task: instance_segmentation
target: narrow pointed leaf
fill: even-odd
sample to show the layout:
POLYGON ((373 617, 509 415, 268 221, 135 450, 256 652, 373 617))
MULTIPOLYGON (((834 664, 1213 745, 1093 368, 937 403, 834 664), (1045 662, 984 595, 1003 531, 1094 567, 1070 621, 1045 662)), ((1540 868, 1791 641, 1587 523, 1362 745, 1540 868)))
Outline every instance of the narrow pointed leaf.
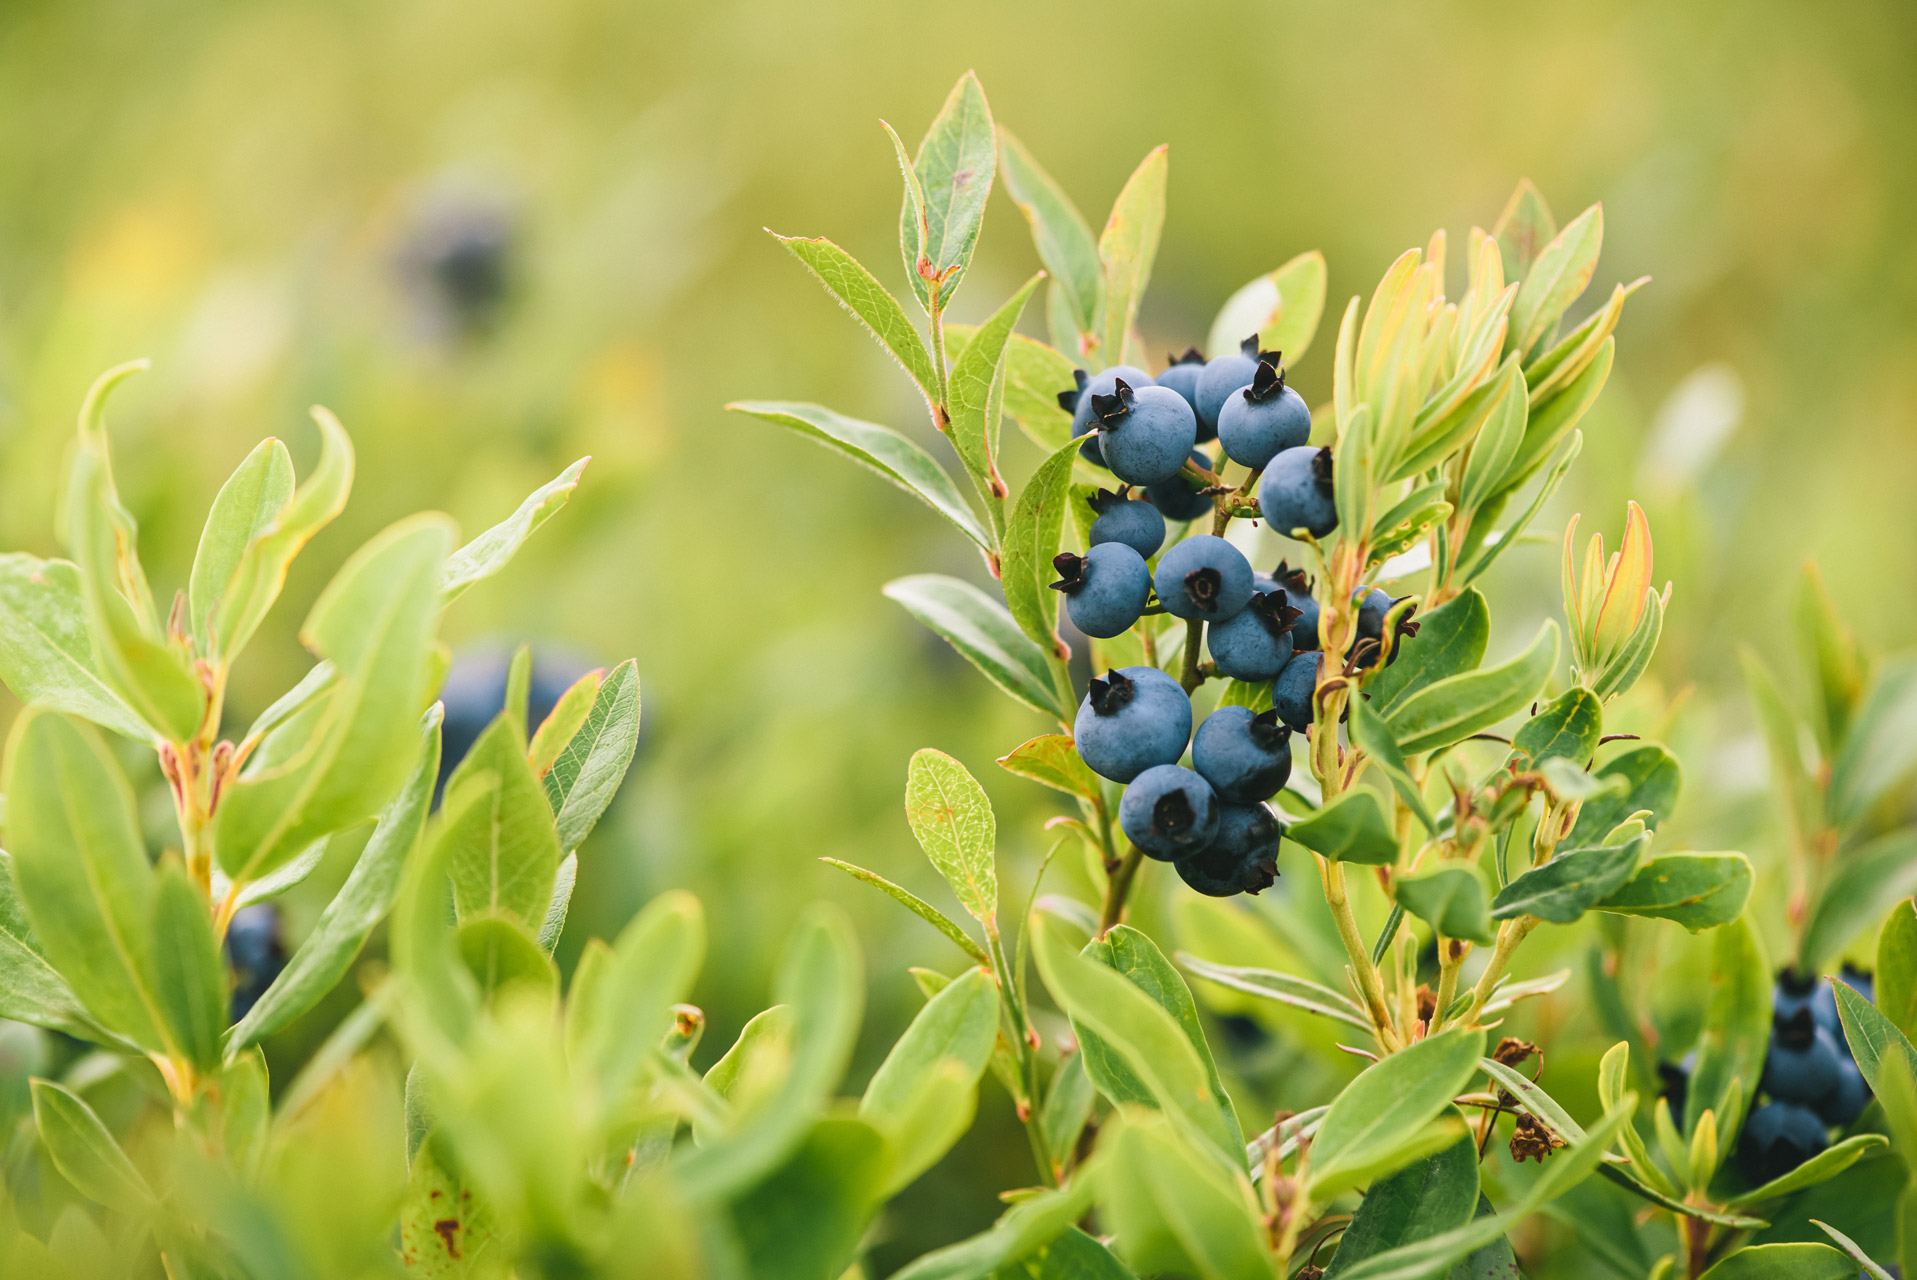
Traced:
POLYGON ((934 926, 978 964, 989 967, 991 961, 987 952, 956 923, 938 909, 902 887, 866 869, 838 859, 827 857, 820 860, 838 868, 854 878, 881 890, 934 926))
POLYGON ((1087 222, 1064 192, 1017 138, 1000 126, 1000 166, 1006 188, 1028 222, 1039 257, 1053 280, 1074 329, 1081 334, 1096 335, 1101 312, 1104 284, 1104 271, 1097 243, 1087 222))
POLYGON ((884 593, 907 609, 915 618, 942 637, 1004 692, 1033 708, 1065 721, 1070 718, 1052 682, 1050 667, 1042 651, 1020 629, 1006 609, 977 588, 961 580, 942 575, 924 574, 897 579, 886 585, 884 593))
POLYGON ((1162 145, 1149 152, 1119 193, 1099 240, 1099 255, 1105 266, 1105 306, 1102 320, 1101 357, 1109 364, 1124 360, 1125 344, 1138 315, 1139 305, 1150 278, 1163 228, 1169 149, 1162 145))
POLYGON ((1502 920, 1528 914, 1553 923, 1566 924, 1577 921, 1591 907, 1616 891, 1633 875, 1650 837, 1642 835, 1624 845, 1565 850, 1547 862, 1516 877, 1494 897, 1491 908, 1491 918, 1502 920))
POLYGON ((1385 720, 1405 755, 1416 754, 1456 742, 1490 728, 1523 708, 1536 696, 1556 666, 1559 636, 1555 621, 1548 619, 1527 651, 1501 666, 1439 680, 1396 703, 1385 720))
POLYGON ((155 1209, 157 1200, 152 1190, 90 1106, 75 1093, 52 1081, 36 1079, 31 1082, 32 1101, 37 1126, 56 1167, 83 1195, 107 1207, 127 1214, 142 1215, 155 1209))
MULTIPOLYGON (((996 135, 986 98, 975 74, 969 71, 956 84, 919 146, 913 165, 924 198, 927 232, 922 251, 935 275, 944 275, 939 297, 949 299, 971 261, 994 176, 996 156, 996 135)), ((930 287, 913 262, 905 265, 921 303, 931 307, 930 287)), ((902 218, 917 218, 909 199, 902 218)))
POLYGON ((1042 648, 1061 646, 1056 633, 1059 595, 1048 587, 1054 573, 1052 561, 1059 549, 1071 475, 1080 445, 1070 440, 1042 463, 1020 492, 1006 530, 1001 566, 1001 582, 1009 609, 1026 635, 1042 648))
POLYGON ((1631 880, 1595 905, 1597 909, 1615 913, 1673 920, 1694 933, 1737 919, 1749 897, 1753 878, 1750 862, 1739 852, 1679 853, 1661 855, 1643 864, 1631 880))
POLYGON ((1449 602, 1417 617, 1421 627, 1416 635, 1399 639, 1395 661, 1369 678, 1364 687, 1371 708, 1382 715, 1390 713, 1399 702, 1438 680, 1475 671, 1482 662, 1489 638, 1489 615, 1486 600, 1475 588, 1468 588, 1449 602))
POLYGON ((1327 288, 1327 265, 1321 252, 1314 250, 1296 256, 1269 273, 1252 280, 1230 296, 1214 320, 1209 331, 1207 355, 1230 354, 1245 337, 1257 333, 1261 348, 1283 351, 1287 363, 1295 365, 1306 354, 1321 322, 1327 288))
POLYGON ((103 676, 94 653, 78 569, 66 560, 41 560, 23 553, 0 554, 0 677, 22 703, 76 715, 136 741, 152 742, 156 735, 103 676))
POLYGON ((271 437, 256 447, 222 486, 209 513, 192 565, 188 595, 190 610, 190 635, 196 645, 207 646, 212 638, 212 622, 248 548, 271 530, 295 495, 295 474, 290 455, 283 442, 271 437))
POLYGON ((908 770, 905 805, 908 822, 926 855, 948 883, 964 908, 990 932, 996 932, 997 884, 995 865, 996 827, 991 805, 982 788, 956 759, 928 747, 913 754, 908 770))
POLYGON ((878 340, 915 382, 930 407, 938 403, 938 383, 925 342, 897 300, 855 258, 830 240, 772 235, 802 262, 838 301, 878 340))
POLYGON ((572 463, 558 476, 530 494, 508 518, 478 536, 448 557, 442 571, 441 591, 444 602, 451 602, 476 582, 500 573, 530 536, 570 500, 590 459, 586 456, 572 463))
POLYGON ((562 854, 569 854, 579 847, 610 805, 629 768, 637 743, 641 718, 640 683, 634 659, 626 659, 603 680, 585 718, 541 779, 554 818, 562 854))

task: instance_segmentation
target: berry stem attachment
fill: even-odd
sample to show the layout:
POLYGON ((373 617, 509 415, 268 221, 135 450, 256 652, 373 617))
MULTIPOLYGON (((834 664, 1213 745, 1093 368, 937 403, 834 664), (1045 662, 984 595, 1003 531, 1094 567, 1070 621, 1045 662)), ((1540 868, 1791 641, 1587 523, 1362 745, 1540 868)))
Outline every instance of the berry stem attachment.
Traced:
POLYGON ((1186 693, 1190 693, 1204 683, 1206 677, 1201 668, 1201 653, 1203 645, 1204 623, 1202 619, 1194 617, 1187 621, 1182 667, 1180 682, 1186 693))
POLYGON ((1126 900, 1144 856, 1141 850, 1133 845, 1118 862, 1116 868, 1109 874, 1099 923, 1098 936, 1102 937, 1122 921, 1126 900))

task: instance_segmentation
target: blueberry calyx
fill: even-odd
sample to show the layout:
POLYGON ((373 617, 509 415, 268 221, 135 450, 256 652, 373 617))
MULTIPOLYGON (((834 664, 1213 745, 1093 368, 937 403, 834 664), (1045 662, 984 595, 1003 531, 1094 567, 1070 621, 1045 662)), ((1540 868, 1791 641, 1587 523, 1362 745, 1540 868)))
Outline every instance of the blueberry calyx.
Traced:
POLYGON ((1289 566, 1287 561, 1281 560, 1273 571, 1271 576, 1288 595, 1296 594, 1302 597, 1309 597, 1312 593, 1311 580, 1303 569, 1295 569, 1289 566))
POLYGON ((1215 567, 1204 567, 1187 574, 1184 579, 1184 585, 1194 608, 1205 614, 1217 613, 1223 577, 1215 567))
POLYGON ((1135 692, 1135 683, 1116 669, 1112 669, 1104 679, 1094 678, 1090 680, 1088 688, 1088 700, 1094 713, 1102 718, 1118 714, 1131 701, 1135 692))
POLYGON ((1247 728, 1248 735, 1255 744, 1268 751, 1272 751, 1288 740, 1291 730, 1283 724, 1274 708, 1255 715, 1247 728))
POLYGON ((1102 515, 1130 500, 1130 485, 1122 485, 1116 490, 1099 489, 1088 499, 1088 503, 1096 513, 1102 515))
POLYGON ((1177 841, 1196 826, 1197 817, 1188 798, 1182 789, 1174 789, 1159 798, 1154 804, 1152 814, 1152 833, 1177 841))
POLYGON ((1054 569, 1060 576, 1060 580, 1050 584, 1050 588, 1067 594, 1075 594, 1088 583, 1084 572, 1087 559, 1070 552, 1063 552, 1053 558, 1054 569))
POLYGON ((1815 1039, 1816 1024, 1810 1008, 1806 1005, 1787 1015, 1773 1016, 1773 1038, 1780 1045, 1791 1048, 1805 1048, 1815 1039))
POLYGON ((1203 353, 1194 346, 1188 346, 1182 354, 1176 355, 1168 355, 1168 364, 1174 366, 1196 364, 1201 365, 1207 362, 1203 353))
POLYGON ((1240 346, 1241 354, 1254 361, 1259 358, 1259 337, 1258 333, 1254 333, 1241 341, 1240 346))
POLYGON ((1075 385, 1071 388, 1058 392, 1056 398, 1061 408, 1068 413, 1075 413, 1084 389, 1090 379, 1084 370, 1075 368, 1073 372, 1075 385))
POLYGON ((1135 397, 1134 391, 1123 378, 1115 378, 1114 391, 1108 395, 1094 393, 1091 398, 1092 415, 1099 421, 1101 429, 1119 422, 1130 413, 1135 397))
POLYGON ((1286 590, 1254 594, 1248 606, 1254 615, 1274 638, 1283 636, 1291 631, 1297 619, 1303 616, 1303 611, 1289 605, 1286 590))
POLYGON ((1320 449, 1313 458, 1311 465, 1312 479, 1319 492, 1326 496, 1334 496, 1333 460, 1332 449, 1328 446, 1320 449))
POLYGON ((1260 403, 1281 396, 1286 385, 1281 351, 1262 351, 1257 354, 1258 366, 1251 383, 1244 391, 1245 400, 1252 403, 1260 403))

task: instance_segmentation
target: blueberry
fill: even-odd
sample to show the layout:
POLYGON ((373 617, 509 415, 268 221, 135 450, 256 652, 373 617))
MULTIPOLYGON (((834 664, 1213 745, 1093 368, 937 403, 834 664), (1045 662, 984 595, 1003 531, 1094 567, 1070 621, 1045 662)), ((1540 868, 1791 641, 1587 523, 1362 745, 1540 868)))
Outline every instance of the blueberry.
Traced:
POLYGON ((1151 558, 1163 544, 1166 528, 1164 515, 1150 502, 1129 497, 1129 486, 1122 486, 1116 491, 1099 489, 1090 500, 1093 509, 1100 514, 1091 526, 1089 542, 1094 546, 1114 542, 1128 545, 1142 557, 1151 558))
MULTIPOLYGON (((442 757, 437 785, 440 789, 480 735, 503 709, 510 665, 510 653, 496 648, 480 648, 462 654, 452 662, 439 695, 445 707, 442 728, 442 757)), ((528 699, 528 733, 537 727, 551 712, 560 697, 591 665, 577 655, 561 651, 553 655, 535 652, 528 699)))
POLYGON ((1142 772, 1126 788, 1119 807, 1120 825, 1127 836, 1144 854, 1167 862, 1208 846, 1219 829, 1219 805, 1211 788, 1197 773, 1174 764, 1160 764, 1142 772))
POLYGON ((1852 1060, 1846 1058, 1839 1063, 1837 1084, 1813 1105, 1820 1117, 1830 1125, 1844 1127, 1856 1120, 1870 1100, 1871 1092, 1859 1069, 1852 1060))
POLYGON ((1282 789, 1291 774, 1290 730, 1281 724, 1275 711, 1255 713, 1248 707, 1233 705, 1218 708, 1200 724, 1192 740, 1193 767, 1223 800, 1243 805, 1266 800, 1282 789))
POLYGON ((1153 577, 1160 604, 1174 617, 1222 622, 1243 610, 1252 597, 1252 570, 1244 555, 1224 539, 1207 533, 1185 539, 1161 555, 1153 577))
MULTIPOLYGON (((1386 591, 1373 587, 1360 598, 1356 621, 1357 625, 1352 651, 1357 666, 1361 668, 1375 667, 1379 650, 1383 642, 1385 623, 1390 610, 1405 597, 1392 598, 1386 591)), ((1416 635, 1420 625, 1407 613, 1397 624, 1390 658, 1386 663, 1395 662, 1403 638, 1416 635)))
POLYGON ((1173 764, 1183 755, 1193 724, 1189 698, 1176 680, 1156 667, 1136 666, 1113 670, 1103 679, 1094 678, 1075 718, 1074 737, 1078 751, 1088 767, 1101 776, 1120 783, 1129 782, 1153 766, 1173 764))
POLYGON ((1287 386, 1278 351, 1260 353, 1257 370, 1250 385, 1228 397, 1217 417, 1217 432, 1227 456, 1255 471, 1267 465, 1280 451, 1305 445, 1311 434, 1311 416, 1307 405, 1294 389, 1287 386))
POLYGON ((257 903, 237 910, 228 924, 224 947, 235 978, 230 1005, 231 1021, 238 1022, 254 1006, 285 967, 287 955, 281 935, 281 919, 278 907, 271 903, 257 903))
POLYGON ((1281 720, 1294 730, 1302 731, 1314 722, 1315 716, 1313 702, 1322 655, 1314 650, 1294 654, 1273 684, 1273 705, 1281 720))
MULTIPOLYGON (((1189 347, 1182 355, 1168 357, 1169 365, 1156 379, 1156 384, 1174 390, 1192 406, 1197 417, 1197 385, 1205 367, 1204 355, 1194 347, 1189 347)), ((1198 439, 1204 441, 1213 438, 1215 432, 1207 427, 1201 418, 1199 422, 1198 439)))
POLYGON ((1754 1184, 1761 1185, 1792 1171, 1828 1146, 1828 1138, 1823 1121, 1809 1109, 1786 1102, 1773 1102, 1753 1110, 1747 1118, 1739 1141, 1738 1162, 1745 1177, 1754 1184))
MULTIPOLYGON (((1182 472, 1177 475, 1147 487, 1146 494, 1149 501, 1169 520, 1184 522, 1211 515, 1215 509, 1211 497, 1202 492, 1202 482, 1188 479, 1182 472)), ((1188 456, 1190 462, 1207 472, 1215 469, 1214 460, 1202 450, 1194 448, 1188 456)))
POLYGON ((1311 581, 1303 571, 1290 568, 1282 559, 1271 575, 1256 575, 1255 580, 1266 578, 1268 583, 1256 586, 1261 591, 1282 590, 1285 594, 1285 604, 1300 611, 1300 617, 1294 621, 1291 632, 1294 651, 1319 649, 1318 628, 1319 606, 1312 592, 1311 581))
MULTIPOLYGON (((1110 395, 1121 378, 1135 389, 1153 384, 1152 376, 1135 366, 1119 365, 1104 370, 1090 377, 1082 370, 1074 370, 1075 386, 1059 392, 1057 398, 1060 407, 1073 415, 1072 436, 1076 438, 1094 432, 1096 428, 1091 399, 1092 394, 1110 395)), ((1105 466, 1099 441, 1095 435, 1081 446, 1081 456, 1095 465, 1105 466)))
POLYGON ((1179 473, 1195 443, 1196 421, 1189 405, 1175 392, 1149 384, 1135 388, 1120 377, 1111 395, 1094 393, 1089 397, 1099 433, 1100 450, 1106 466, 1128 484, 1148 485, 1171 479, 1179 473))
POLYGON ((1258 486, 1259 509, 1274 531, 1289 536, 1302 527, 1312 536, 1322 538, 1337 527, 1331 449, 1300 446, 1281 451, 1267 464, 1258 486))
POLYGON ((1220 413, 1228 397, 1251 384, 1257 372, 1258 339, 1255 333, 1241 342, 1239 354, 1218 356, 1207 363, 1198 380, 1194 407, 1201 426, 1208 433, 1216 433, 1220 413))
POLYGON ((1656 1070, 1663 1086, 1661 1093, 1668 1103, 1673 1123, 1681 1130, 1683 1126, 1683 1111, 1687 1096, 1690 1076, 1695 1066, 1695 1053, 1691 1053, 1679 1065, 1661 1061, 1656 1064, 1656 1070))
POLYGON ((1782 1023, 1775 1022, 1760 1084, 1774 1099, 1813 1106, 1838 1086, 1843 1056, 1836 1040, 1827 1030, 1815 1024, 1808 1010, 1800 1010, 1782 1023))
POLYGON ((496 330, 512 293, 515 221, 507 200, 497 193, 445 190, 434 194, 419 211, 397 262, 408 288, 419 304, 421 322, 436 337, 477 338, 496 330))
POLYGON ((1138 551, 1120 541, 1093 545, 1083 557, 1067 552, 1056 556, 1053 563, 1061 579, 1050 586, 1066 595, 1066 609, 1073 624, 1087 636, 1110 639, 1128 630, 1140 617, 1148 601, 1152 584, 1150 572, 1138 551))
POLYGON ((1228 897, 1244 891, 1255 894, 1270 886, 1277 877, 1276 859, 1283 827, 1270 807, 1262 803, 1246 804, 1220 803, 1217 834, 1205 849, 1179 857, 1173 865, 1186 885, 1207 896, 1228 897))
POLYGON ((1255 592, 1248 606, 1233 617, 1211 625, 1207 631, 1207 644, 1218 671, 1235 679, 1254 682, 1272 679, 1283 669, 1293 653, 1292 629, 1301 612, 1286 605, 1286 593, 1276 589, 1266 592, 1255 592))

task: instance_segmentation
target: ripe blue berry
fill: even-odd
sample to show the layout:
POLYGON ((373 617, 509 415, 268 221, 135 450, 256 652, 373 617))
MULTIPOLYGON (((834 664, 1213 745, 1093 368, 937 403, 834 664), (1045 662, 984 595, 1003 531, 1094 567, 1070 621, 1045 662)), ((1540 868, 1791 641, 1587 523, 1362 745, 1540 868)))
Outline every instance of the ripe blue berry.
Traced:
POLYGON ((1684 1124, 1684 1108, 1687 1098, 1690 1077, 1695 1067, 1696 1055, 1694 1050, 1678 1064, 1661 1061, 1656 1064, 1656 1070, 1662 1084, 1661 1094, 1668 1103, 1673 1123, 1681 1130, 1684 1124))
POLYGON ((1217 417, 1217 432, 1227 456, 1255 471, 1265 467, 1281 450, 1306 445, 1311 433, 1311 418, 1308 406, 1295 390, 1286 385, 1278 351, 1260 353, 1257 370, 1250 385, 1227 398, 1217 417))
POLYGON ((1828 1146, 1828 1138, 1823 1121, 1809 1109, 1786 1102, 1773 1102, 1753 1110, 1746 1120, 1739 1143, 1738 1162, 1745 1177, 1754 1184, 1761 1185, 1792 1171, 1828 1146))
POLYGON ((1837 1084, 1813 1107, 1821 1118, 1829 1124, 1839 1127, 1847 1126, 1857 1119, 1873 1095, 1855 1062, 1847 1057, 1839 1065, 1837 1084))
MULTIPOLYGON (((1189 479, 1181 470, 1180 474, 1146 488, 1146 497, 1168 520, 1184 522, 1211 515, 1215 509, 1211 497, 1202 492, 1202 482, 1189 479)), ((1188 455, 1189 461, 1203 470, 1212 471, 1216 465, 1211 457, 1202 450, 1195 448, 1188 455)))
POLYGON ((1211 788, 1197 773, 1174 764, 1162 764, 1140 773, 1127 787, 1120 803, 1120 825, 1127 836, 1144 854, 1167 862, 1205 847, 1212 841, 1219 828, 1219 805, 1211 788))
POLYGON ((1180 542, 1160 556, 1153 580, 1160 604, 1169 612, 1179 618, 1218 621, 1230 618, 1245 608, 1252 596, 1252 569, 1242 553, 1223 538, 1203 533, 1180 542))
POLYGON ((1808 1010, 1801 1010, 1781 1023, 1775 1022, 1761 1080, 1762 1089, 1778 1100, 1814 1106, 1838 1086, 1843 1056, 1837 1042, 1827 1030, 1815 1024, 1808 1010))
POLYGON ((1208 896, 1227 897, 1244 891, 1255 894, 1270 886, 1277 878, 1276 857, 1284 827, 1268 805, 1220 803, 1217 834, 1205 849, 1179 857, 1173 865, 1188 887, 1208 896))
MULTIPOLYGON (((1394 598, 1381 589, 1373 587, 1360 598, 1356 621, 1357 626, 1351 652, 1355 665, 1360 668, 1374 668, 1383 642, 1386 621, 1390 610, 1405 597, 1394 598)), ((1420 625, 1407 613, 1395 626, 1391 654, 1386 665, 1396 661, 1403 638, 1416 635, 1420 625)))
POLYGON ((1313 700, 1323 655, 1315 650, 1294 654, 1273 684, 1273 707, 1282 721, 1294 730, 1302 731, 1312 724, 1315 718, 1313 700))
POLYGON ((1198 380, 1194 405, 1199 421, 1207 432, 1216 434, 1219 415, 1228 397, 1252 383, 1257 371, 1258 339, 1255 333, 1240 343, 1240 353, 1218 356, 1207 363, 1198 380))
MULTIPOLYGON (((1197 412, 1197 385, 1205 367, 1205 357, 1196 347, 1189 347, 1182 355, 1168 357, 1170 364, 1156 377, 1156 384, 1177 391, 1197 412)), ((1200 418, 1198 436, 1199 441, 1210 440, 1216 432, 1208 429, 1200 418)))
POLYGON ((1171 479, 1180 472, 1196 440, 1196 421, 1190 406, 1175 392, 1149 384, 1135 388, 1120 377, 1111 395, 1094 393, 1089 397, 1099 433, 1099 446, 1106 466, 1128 484, 1148 485, 1171 479))
POLYGON ((1214 623, 1207 629, 1207 644, 1218 671, 1234 679, 1254 682, 1272 679, 1283 669, 1293 653, 1292 629, 1301 613, 1285 604, 1286 596, 1282 590, 1255 593, 1245 609, 1225 621, 1214 623))
POLYGON ((1337 527, 1331 450, 1301 446, 1280 451, 1267 465, 1261 477, 1258 492, 1260 511, 1273 530, 1289 537, 1300 528, 1321 539, 1337 527))
POLYGON ((1083 760, 1097 775, 1125 784, 1154 766, 1175 763, 1183 754, 1193 726, 1190 700, 1177 681, 1156 667, 1136 666, 1113 670, 1103 679, 1094 678, 1074 720, 1074 741, 1083 760))
POLYGON ((278 907, 271 903, 259 903, 238 909, 230 920, 224 942, 227 959, 233 971, 234 981, 230 1004, 231 1020, 236 1022, 243 1018, 264 994, 286 965, 287 955, 281 935, 281 919, 278 907))
POLYGON ((1073 625, 1090 638, 1112 638, 1128 630, 1139 619, 1150 597, 1151 575, 1143 557, 1134 548, 1118 541, 1093 545, 1083 557, 1067 552, 1054 557, 1054 566, 1061 578, 1050 586, 1066 595, 1066 608, 1073 625))
MULTIPOLYGON (((1057 398, 1060 407, 1073 415, 1072 436, 1076 438, 1096 432, 1096 425, 1090 399, 1092 394, 1110 394, 1121 377, 1134 388, 1153 385, 1153 378, 1143 370, 1133 366, 1120 365, 1106 369, 1095 375, 1088 375, 1082 370, 1074 370, 1075 386, 1059 392, 1057 398)), ((1081 447, 1081 456, 1094 465, 1105 466, 1097 437, 1093 434, 1081 447)))
POLYGON ((1254 713, 1250 708, 1235 705, 1218 708, 1199 725, 1192 742, 1193 767, 1209 783, 1220 798, 1241 805, 1269 799, 1284 786, 1291 772, 1290 730, 1279 723, 1276 711, 1254 713))
POLYGON ((1320 647, 1318 635, 1319 606, 1313 594, 1311 581, 1303 571, 1291 568, 1282 560, 1271 575, 1255 575, 1256 590, 1264 592, 1279 590, 1284 592, 1286 605, 1301 612, 1291 629, 1294 651, 1314 650, 1320 647))
POLYGON ((1117 491, 1099 490, 1090 500, 1093 509, 1099 513, 1090 530, 1089 542, 1093 545, 1116 542, 1129 546, 1142 557, 1149 558, 1157 553, 1165 538, 1166 526, 1163 514, 1150 502, 1129 497, 1129 486, 1121 486, 1117 491))

